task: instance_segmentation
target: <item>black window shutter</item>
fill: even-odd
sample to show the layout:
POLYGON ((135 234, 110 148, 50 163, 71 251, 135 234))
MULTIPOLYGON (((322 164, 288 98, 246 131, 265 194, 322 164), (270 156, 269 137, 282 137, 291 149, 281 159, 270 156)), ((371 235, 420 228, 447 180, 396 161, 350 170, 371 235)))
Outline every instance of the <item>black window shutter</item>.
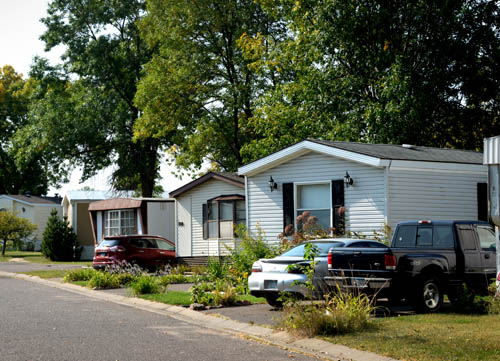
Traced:
POLYGON ((487 183, 477 183, 477 194, 478 216, 478 220, 483 221, 488 221, 488 200, 487 183))
POLYGON ((208 239, 208 234, 207 209, 207 204, 203 203, 205 204, 202 204, 202 212, 203 230, 203 240, 208 239))
POLYGON ((283 229, 290 224, 294 225, 294 204, 293 183, 282 183, 283 197, 283 229))
POLYGON ((345 213, 344 204, 344 183, 343 178, 339 180, 332 180, 332 198, 333 220, 333 226, 335 229, 336 233, 344 233, 344 223, 345 218, 344 217, 345 213))

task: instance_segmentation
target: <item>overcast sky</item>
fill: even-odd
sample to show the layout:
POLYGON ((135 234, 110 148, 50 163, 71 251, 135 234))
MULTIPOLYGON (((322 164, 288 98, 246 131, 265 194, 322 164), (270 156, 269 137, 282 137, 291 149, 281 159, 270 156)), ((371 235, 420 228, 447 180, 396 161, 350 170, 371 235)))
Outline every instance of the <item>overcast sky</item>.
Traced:
MULTIPOLYGON (((48 0, 0 0, 0 66, 9 65, 13 66, 17 73, 21 73, 27 78, 33 56, 38 55, 48 58, 52 64, 59 62, 60 55, 64 52, 64 47, 57 47, 49 53, 44 53, 44 44, 39 38, 46 28, 39 20, 46 15, 48 0)), ((79 182, 81 171, 77 169, 73 172, 70 183, 64 185, 59 189, 50 189, 49 194, 57 193, 64 195, 67 190, 75 190, 87 186, 97 189, 106 190, 110 188, 107 181, 111 172, 109 169, 102 172, 96 176, 83 183, 79 182)), ((161 171, 163 177, 162 184, 165 191, 171 191, 181 186, 191 179, 180 180, 172 176, 167 166, 163 164, 161 171)))

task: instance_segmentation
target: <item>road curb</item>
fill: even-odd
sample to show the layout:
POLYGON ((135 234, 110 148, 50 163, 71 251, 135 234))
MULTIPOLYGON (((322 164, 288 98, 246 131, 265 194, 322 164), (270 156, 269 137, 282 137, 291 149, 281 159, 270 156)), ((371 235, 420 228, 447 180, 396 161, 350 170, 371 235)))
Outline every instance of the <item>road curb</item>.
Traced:
POLYGON ((369 352, 352 349, 342 345, 338 345, 315 338, 307 338, 299 339, 284 331, 278 331, 229 319, 212 316, 182 307, 163 304, 142 299, 101 292, 71 284, 58 282, 24 274, 0 271, 0 277, 14 278, 68 291, 94 298, 170 317, 186 322, 236 335, 247 336, 256 340, 275 345, 296 352, 310 354, 326 360, 346 361, 350 360, 361 361, 397 361, 397 360, 369 352))

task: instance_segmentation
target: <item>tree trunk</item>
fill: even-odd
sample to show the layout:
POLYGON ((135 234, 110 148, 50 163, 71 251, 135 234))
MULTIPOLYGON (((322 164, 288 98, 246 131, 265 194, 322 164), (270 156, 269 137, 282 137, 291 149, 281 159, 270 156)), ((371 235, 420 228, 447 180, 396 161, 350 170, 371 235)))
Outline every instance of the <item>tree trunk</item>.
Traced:
POLYGON ((6 244, 7 240, 5 240, 7 239, 3 240, 2 251, 2 256, 5 256, 6 246, 6 244))

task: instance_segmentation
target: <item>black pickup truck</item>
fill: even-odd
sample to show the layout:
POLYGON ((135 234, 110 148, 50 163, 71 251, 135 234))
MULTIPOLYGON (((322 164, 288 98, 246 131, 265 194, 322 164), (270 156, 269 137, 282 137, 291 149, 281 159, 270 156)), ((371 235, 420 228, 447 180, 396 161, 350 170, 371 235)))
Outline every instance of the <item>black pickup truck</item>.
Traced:
POLYGON ((496 277, 496 242, 495 231, 489 223, 477 221, 410 221, 399 223, 395 230, 391 245, 387 248, 339 249, 332 248, 328 255, 328 265, 329 273, 325 280, 329 285, 344 288, 354 288, 382 297, 386 297, 395 302, 404 299, 410 302, 417 310, 425 312, 437 312, 443 303, 443 295, 447 294, 450 300, 454 300, 458 289, 464 283, 473 291, 481 294, 487 292, 488 285, 496 277))

